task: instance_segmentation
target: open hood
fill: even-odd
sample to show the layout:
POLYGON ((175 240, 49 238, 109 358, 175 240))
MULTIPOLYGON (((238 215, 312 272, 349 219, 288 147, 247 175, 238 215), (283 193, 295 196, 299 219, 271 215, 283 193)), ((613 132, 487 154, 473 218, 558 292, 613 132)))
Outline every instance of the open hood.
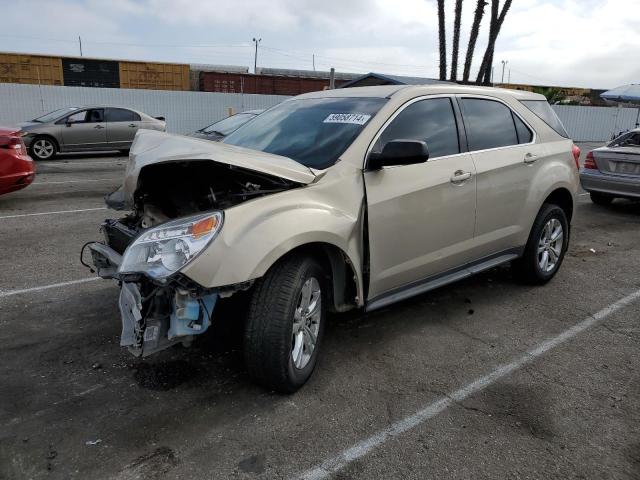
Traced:
POLYGON ((281 156, 200 139, 150 130, 140 129, 137 134, 131 148, 129 162, 126 169, 124 182, 122 188, 118 191, 117 202, 123 208, 131 208, 138 183, 138 178, 142 169, 149 165, 168 162, 184 162, 209 160, 216 163, 229 165, 265 174, 301 184, 310 184, 317 176, 307 167, 289 158, 281 156))

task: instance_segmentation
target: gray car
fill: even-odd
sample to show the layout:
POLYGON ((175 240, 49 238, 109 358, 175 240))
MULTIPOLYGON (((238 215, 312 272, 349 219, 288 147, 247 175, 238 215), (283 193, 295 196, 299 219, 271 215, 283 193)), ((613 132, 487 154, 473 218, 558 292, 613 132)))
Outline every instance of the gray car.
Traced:
POLYGON ((102 106, 88 106, 84 107, 68 107, 59 109, 20 125, 23 139, 32 157, 38 160, 44 160, 49 159, 59 152, 68 152, 106 150, 116 150, 125 151, 129 149, 138 130, 143 129, 166 131, 166 124, 163 117, 152 117, 144 113, 127 108, 102 106))
POLYGON ((580 178, 583 189, 590 193, 591 198, 594 203, 602 205, 610 204, 616 198, 640 199, 640 129, 634 129, 623 134, 614 139, 605 146, 598 148, 587 154, 584 166, 580 173, 580 178))

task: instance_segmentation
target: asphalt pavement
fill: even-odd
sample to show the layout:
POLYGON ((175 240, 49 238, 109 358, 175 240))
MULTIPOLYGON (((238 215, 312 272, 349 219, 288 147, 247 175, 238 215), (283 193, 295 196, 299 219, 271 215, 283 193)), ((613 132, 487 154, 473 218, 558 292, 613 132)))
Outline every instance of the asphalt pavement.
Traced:
POLYGON ((229 315, 190 348, 177 347, 140 361, 119 347, 120 324, 115 283, 97 279, 78 262, 83 243, 100 238, 100 221, 117 213, 104 209, 103 196, 121 184, 126 158, 104 155, 65 157, 37 164, 36 182, 25 190, 0 197, 0 479, 255 479, 388 479, 395 478, 640 479, 640 202, 616 200, 610 207, 596 206, 583 194, 576 208, 570 250, 556 279, 541 288, 515 283, 508 268, 504 266, 373 313, 354 312, 330 317, 318 367, 310 383, 293 396, 278 395, 251 384, 242 362, 240 319, 229 315))

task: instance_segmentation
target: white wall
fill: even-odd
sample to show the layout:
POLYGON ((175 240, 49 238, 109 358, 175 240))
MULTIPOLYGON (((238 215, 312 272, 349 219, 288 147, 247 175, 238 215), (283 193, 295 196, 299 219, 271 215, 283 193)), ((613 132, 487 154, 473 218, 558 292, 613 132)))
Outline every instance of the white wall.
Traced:
POLYGON ((606 141, 610 139, 612 135, 628 129, 635 128, 639 110, 638 108, 599 107, 581 106, 575 106, 553 105, 552 107, 562 121, 570 136, 576 141, 606 141))
POLYGON ((14 126, 61 107, 89 105, 105 105, 129 107, 146 113, 153 116, 162 116, 166 117, 168 131, 175 133, 187 133, 203 127, 227 116, 227 111, 230 106, 237 112, 270 107, 289 97, 284 96, 178 91, 165 91, 151 90, 26 85, 0 83, 0 126, 14 126))
MULTIPOLYGON (((237 112, 254 109, 270 107, 284 100, 287 96, 197 92, 185 92, 148 90, 26 85, 0 83, 0 125, 13 126, 61 107, 99 104, 130 107, 154 116, 166 116, 168 132, 185 133, 196 130, 227 116, 227 111, 230 106, 237 112)), ((607 141, 613 133, 635 127, 638 112, 638 108, 593 107, 553 105, 553 107, 574 140, 579 141, 607 141)))

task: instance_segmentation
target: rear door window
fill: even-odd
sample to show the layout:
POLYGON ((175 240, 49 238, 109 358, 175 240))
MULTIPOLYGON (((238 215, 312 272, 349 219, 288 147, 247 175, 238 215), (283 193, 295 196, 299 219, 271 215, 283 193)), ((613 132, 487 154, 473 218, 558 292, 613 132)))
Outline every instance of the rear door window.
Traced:
POLYGON ((566 138, 570 138, 566 130, 558 116, 546 100, 521 100, 522 103, 530 110, 560 135, 566 138))
POLYGON ((464 121, 466 128, 469 150, 475 151, 520 144, 511 109, 502 103, 493 100, 474 98, 461 98, 464 121))
POLYGON ((400 112, 384 131, 375 144, 372 151, 378 153, 382 150, 385 144, 391 141, 400 139, 425 141, 429 149, 429 158, 433 158, 460 153, 458 131, 455 116, 450 98, 437 98, 417 101, 400 112))
POLYGON ((140 121, 139 115, 132 111, 126 109, 116 108, 107 108, 106 110, 105 117, 107 122, 125 122, 140 121))

